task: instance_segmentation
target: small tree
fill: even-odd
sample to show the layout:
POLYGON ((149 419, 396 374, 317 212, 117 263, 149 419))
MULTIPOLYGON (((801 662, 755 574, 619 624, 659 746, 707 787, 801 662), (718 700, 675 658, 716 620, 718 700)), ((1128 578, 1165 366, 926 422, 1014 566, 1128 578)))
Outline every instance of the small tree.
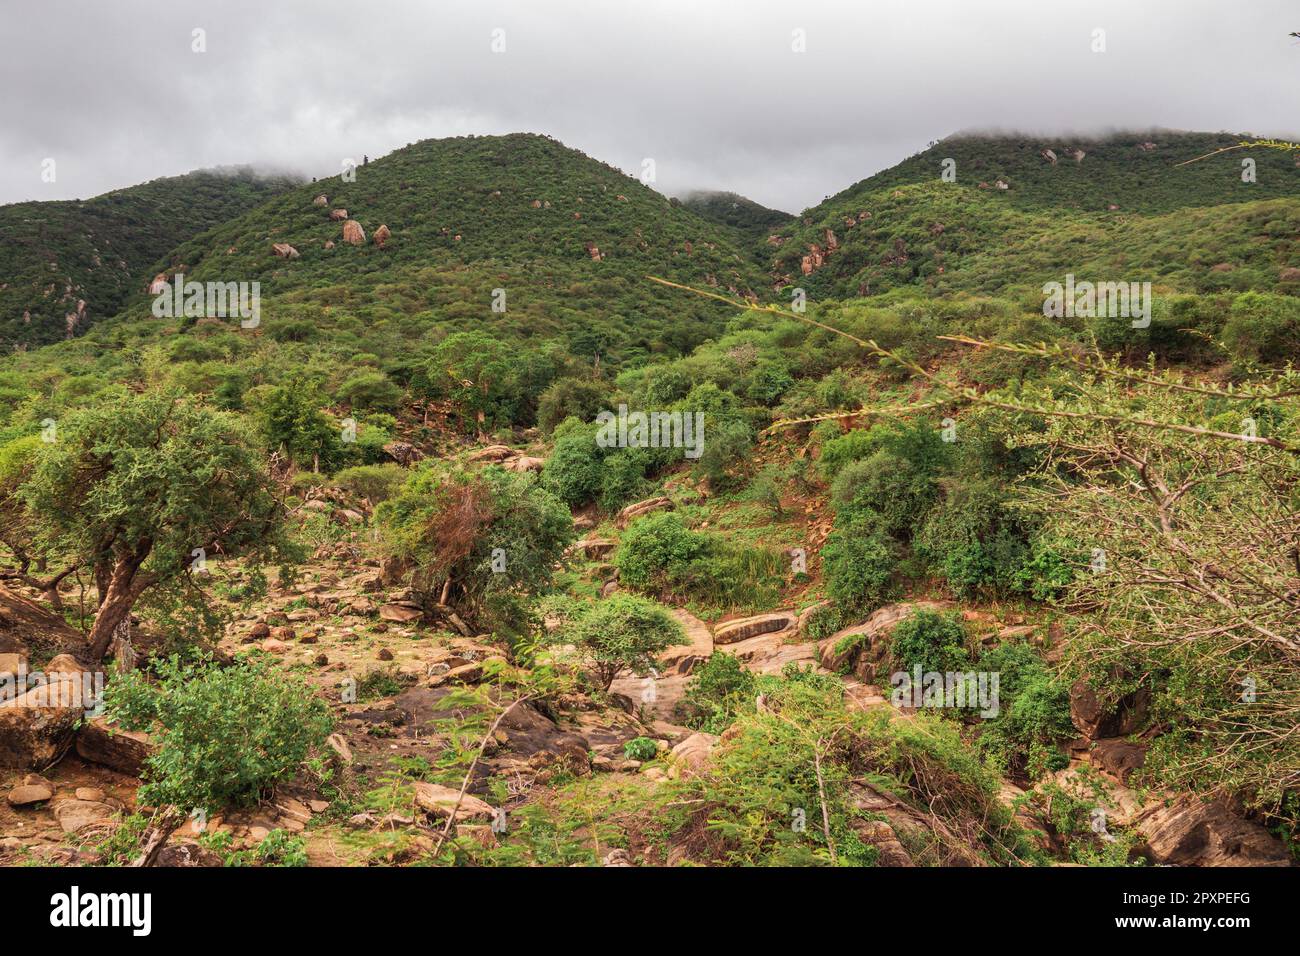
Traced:
POLYGON ((507 599, 521 591, 539 591, 549 586, 554 567, 575 535, 570 511, 531 475, 512 474, 494 466, 473 474, 443 462, 427 462, 413 472, 400 492, 380 505, 375 514, 388 552, 414 566, 413 581, 432 603, 456 607, 470 616, 480 616, 495 598, 507 599))
POLYGON ((602 688, 607 690, 621 671, 630 669, 639 675, 648 674, 656 656, 669 647, 686 642, 683 628, 662 606, 652 601, 629 594, 616 594, 592 605, 562 631, 565 640, 576 645, 592 665, 602 688))
POLYGON ((195 558, 213 554, 246 557, 255 568, 268 558, 285 555, 281 524, 282 508, 252 436, 237 418, 165 392, 131 395, 71 414, 58 427, 57 441, 44 446, 30 474, 17 493, 36 520, 37 546, 43 554, 92 569, 98 592, 98 609, 89 636, 91 661, 102 661, 119 626, 145 591, 194 584, 195 558))

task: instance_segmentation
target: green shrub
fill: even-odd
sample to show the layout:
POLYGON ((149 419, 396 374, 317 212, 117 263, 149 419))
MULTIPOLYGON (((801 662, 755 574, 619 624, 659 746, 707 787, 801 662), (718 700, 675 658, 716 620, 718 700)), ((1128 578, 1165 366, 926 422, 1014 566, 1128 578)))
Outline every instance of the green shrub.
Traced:
POLYGON ((942 613, 927 609, 918 609, 898 624, 890 636, 887 669, 892 672, 913 672, 918 666, 923 673, 963 672, 969 669, 970 657, 964 625, 958 612, 942 613))
POLYGON ((644 762, 654 759, 657 755, 658 749, 656 741, 640 736, 627 741, 624 745, 624 755, 629 759, 644 762))
POLYGON ((600 411, 611 408, 614 390, 609 383, 595 379, 566 377, 555 380, 541 395, 538 402, 537 423, 544 434, 551 434, 562 422, 571 417, 585 423, 591 423, 600 411))
POLYGON ((596 499, 601 492, 605 474, 603 463, 606 451, 598 446, 596 439, 598 426, 584 423, 571 417, 555 430, 553 448, 543 467, 542 483, 570 507, 580 507, 596 499))
POLYGON ((404 483, 408 475, 407 469, 395 463, 364 465, 343 469, 333 475, 332 484, 356 496, 367 499, 373 504, 378 504, 393 496, 404 483))
POLYGON ((186 664, 176 657, 158 663, 156 682, 138 670, 116 677, 105 689, 106 714, 127 730, 149 730, 159 748, 148 760, 139 799, 150 805, 213 809, 254 803, 279 781, 297 773, 313 749, 320 747, 333 728, 328 705, 300 681, 273 667, 255 663, 224 667, 207 664, 186 664))
POLYGON ((736 656, 722 652, 716 652, 694 669, 684 691, 684 696, 680 706, 686 727, 718 735, 731 724, 740 710, 753 701, 757 676, 744 667, 736 656))
POLYGON ((574 620, 560 629, 563 641, 575 645, 593 667, 602 689, 607 689, 621 671, 630 669, 639 675, 648 674, 658 654, 676 644, 685 643, 685 634, 681 626, 663 606, 635 595, 616 593, 591 605, 574 620))
POLYGON ((895 546, 875 522, 865 518, 843 521, 837 515, 836 526, 828 536, 821 552, 827 593, 842 611, 860 611, 871 610, 882 605, 892 592, 897 559, 895 546))
POLYGON ((1008 643, 991 649, 980 658, 979 666, 982 671, 999 674, 999 715, 981 723, 980 746, 1004 773, 1024 774, 1031 780, 1068 766, 1069 759, 1061 745, 1077 734, 1070 719, 1068 686, 1056 678, 1032 647, 1023 643, 1008 643))
POLYGON ((957 594, 968 595, 982 592, 998 595, 1014 590, 1022 577, 1022 569, 1031 560, 1030 539, 1034 530, 1030 521, 1011 507, 1008 493, 995 481, 986 479, 952 485, 942 505, 931 511, 915 541, 916 552, 934 568, 957 594))

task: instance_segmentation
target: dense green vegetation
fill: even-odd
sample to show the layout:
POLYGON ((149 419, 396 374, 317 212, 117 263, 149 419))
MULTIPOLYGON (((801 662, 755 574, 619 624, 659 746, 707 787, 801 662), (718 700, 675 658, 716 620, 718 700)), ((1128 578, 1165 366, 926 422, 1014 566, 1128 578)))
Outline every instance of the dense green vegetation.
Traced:
MULTIPOLYGON (((650 675, 686 636, 670 605, 709 621, 823 605, 788 643, 828 638, 896 599, 942 599, 953 609, 901 614, 885 640, 861 630, 832 647, 843 674, 722 652, 691 660, 674 719, 720 739, 705 770, 679 777, 650 800, 656 835, 691 860, 715 863, 878 864, 882 815, 865 809, 878 785, 945 839, 907 836, 909 854, 926 863, 1032 864, 1048 859, 999 792, 1003 778, 1035 791, 1060 859, 1123 864, 1137 844, 1087 831, 1088 804, 1054 775, 1079 769, 1071 696, 1090 688, 1108 733, 1145 749, 1132 785, 1223 795, 1294 845, 1300 828, 1300 752, 1294 741, 1297 684, 1297 351, 1300 347, 1300 173, 1290 152, 1257 148, 1176 167, 1235 138, 1153 132, 1086 143, 1079 163, 1058 142, 957 137, 847 190, 795 219, 723 195, 673 202, 623 174, 540 136, 472 137, 415 144, 339 178, 289 189, 174 246, 150 267, 199 279, 262 283, 261 325, 246 329, 228 317, 154 318, 138 285, 117 316, 70 341, 8 356, 0 367, 0 537, 7 576, 56 597, 60 574, 84 570, 100 598, 87 631, 100 658, 129 612, 182 646, 213 636, 234 611, 214 605, 191 555, 203 548, 241 565, 241 598, 259 591, 262 564, 288 562, 347 537, 354 558, 372 548, 384 587, 430 626, 496 646, 477 691, 455 690, 467 714, 437 775, 474 771, 472 747, 518 699, 548 715, 610 706, 619 676, 650 675), (901 718, 846 702, 843 676, 880 689, 912 669, 1000 676, 996 714, 965 704, 901 718), (1120 314, 1045 316, 1041 284, 1066 277, 1152 282, 1150 324, 1120 314), (603 441, 601 414, 621 408, 703 417, 698 451, 603 441), (307 498, 353 504, 356 533, 296 510, 307 498), (335 207, 365 227, 365 243, 345 243, 335 207), (1257 160, 1257 183, 1242 183, 1239 159, 1257 160), (808 291, 807 310, 789 309, 792 285, 808 291), (939 180, 942 158, 956 159, 956 182, 939 180), (802 274, 812 242, 826 261, 802 274), (271 243, 291 243, 298 257, 273 256, 271 243), (775 308, 750 299, 775 286, 775 308)), ((159 801, 246 801, 302 763, 327 728, 260 667, 155 667, 115 686, 116 714, 164 735, 149 783, 159 801), (221 764, 203 725, 240 735, 248 714, 215 701, 226 690, 284 715, 290 733, 267 742, 268 765, 221 764)), ((518 834, 489 848, 460 837, 436 844, 446 862, 579 862, 578 830, 595 832, 634 798, 614 784, 605 792, 568 767, 548 775, 557 806, 526 805, 518 834)), ((394 696, 412 676, 385 669, 366 677, 365 700, 394 696)), ((647 723, 617 744, 626 760, 659 761, 647 723)), ((394 793, 423 773, 396 766, 394 793)))
POLYGON ((6 239, 0 251, 0 342, 4 349, 44 344, 84 332, 90 323, 115 315, 132 295, 143 291, 153 276, 153 267, 183 242, 246 211, 295 185, 297 181, 287 176, 262 176, 247 168, 231 168, 165 178, 84 200, 26 202, 0 206, 0 228, 6 239), (78 301, 85 301, 84 314, 78 317, 78 301), (75 316, 75 326, 69 329, 68 316, 75 316))

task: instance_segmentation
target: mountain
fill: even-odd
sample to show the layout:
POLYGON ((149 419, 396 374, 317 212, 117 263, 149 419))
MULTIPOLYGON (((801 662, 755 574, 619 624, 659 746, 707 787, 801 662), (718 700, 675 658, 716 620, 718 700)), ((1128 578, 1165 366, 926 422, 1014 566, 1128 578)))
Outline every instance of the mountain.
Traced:
POLYGON ((146 286, 149 267, 172 248, 208 228, 229 220, 297 183, 286 176, 261 176, 248 167, 193 172, 118 190, 87 200, 28 202, 0 206, 0 233, 6 237, 0 251, 0 346, 9 349, 52 342, 83 331, 92 322, 117 312, 131 293, 146 286))
MULTIPOLYGON (((356 168, 354 182, 338 177, 299 187, 176 247, 156 268, 162 273, 181 271, 196 281, 260 281, 266 331, 274 336, 277 324, 307 318, 322 336, 341 315, 361 319, 369 329, 418 338, 469 328, 487 329, 507 339, 558 340, 579 353, 617 361, 656 352, 681 353, 719 330, 727 310, 710 302, 688 302, 644 280, 651 273, 744 295, 764 283, 741 235, 700 217, 616 169, 544 136, 518 134, 422 141, 356 168), (345 240, 345 220, 334 210, 360 225, 365 240, 355 246, 345 240), (297 257, 278 258, 272 246, 290 244, 297 257), (381 226, 389 232, 382 245, 375 240, 381 226)), ((149 298, 141 295, 127 315, 145 315, 149 298)))
POLYGON ((1248 136, 1163 132, 1118 134, 1099 140, 968 136, 953 137, 852 186, 803 213, 790 227, 765 242, 774 287, 798 283, 812 296, 844 298, 915 286, 937 293, 986 293, 1035 288, 1069 270, 1087 269, 1103 280, 1150 280, 1183 291, 1256 288, 1296 291, 1296 280, 1284 276, 1295 260, 1293 237, 1300 222, 1300 156, 1268 147, 1236 150, 1181 166, 1177 164, 1235 145, 1248 136), (1243 160, 1254 161, 1255 182, 1243 181, 1243 160), (940 178, 949 158, 955 181, 940 178))
POLYGON ((783 226, 794 218, 791 214, 769 208, 734 192, 718 191, 694 191, 680 198, 682 205, 703 218, 726 226, 739 232, 751 239, 765 238, 769 231, 783 226))

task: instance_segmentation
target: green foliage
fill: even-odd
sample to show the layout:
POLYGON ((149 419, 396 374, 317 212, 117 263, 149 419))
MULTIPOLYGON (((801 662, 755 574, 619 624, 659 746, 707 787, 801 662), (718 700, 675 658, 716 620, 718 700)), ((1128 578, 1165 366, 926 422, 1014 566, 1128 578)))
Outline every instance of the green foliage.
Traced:
POLYGON ((582 422, 592 422, 599 412, 612 406, 613 388, 606 382, 590 378, 564 377, 553 382, 540 397, 538 402, 537 423, 543 432, 549 434, 568 418, 573 417, 582 422))
POLYGON ((622 535, 613 559, 622 583, 627 586, 666 599, 693 599, 713 606, 732 607, 752 607, 764 604, 772 599, 784 567, 780 552, 730 543, 716 535, 688 528, 676 512, 659 512, 636 519, 622 535))
POLYGON ((959 612, 943 613, 923 608, 915 611, 896 626, 890 636, 887 671, 912 673, 919 666, 922 673, 937 672, 963 672, 970 668, 970 654, 967 637, 959 612))
POLYGON ((991 649, 979 659, 980 670, 999 674, 999 714, 993 719, 981 722, 980 748, 990 756, 1003 773, 1020 774, 1031 780, 1066 767, 1070 761, 1062 745, 1077 734, 1070 719, 1068 685, 1058 679, 1030 646, 1023 643, 1006 643, 991 649))
POLYGON ((302 375, 297 375, 270 389, 261 404, 259 418, 268 447, 285 455, 292 462, 302 467, 310 467, 313 471, 332 470, 342 454, 341 430, 322 411, 323 399, 317 382, 302 375))
POLYGON ((654 759, 658 752, 657 746, 655 741, 645 737, 636 737, 624 743, 624 753, 627 758, 643 762, 654 759))
POLYGON ((736 656, 722 652, 716 652, 694 669, 686 686, 681 706, 686 726, 708 733, 719 734, 729 726, 741 710, 752 703, 757 679, 754 673, 745 668, 736 656))
POLYGON ((995 595, 1011 592, 1022 579, 1022 571, 1031 558, 1030 539, 1035 530, 1031 522, 1011 506, 1009 494, 994 480, 984 479, 967 483, 953 483, 948 487, 943 503, 930 512, 915 541, 917 553, 934 567, 957 593, 967 595, 982 592, 995 595))
POLYGON ((563 641, 575 645, 595 670, 600 686, 607 690, 620 671, 631 670, 640 675, 648 674, 657 654, 671 646, 685 642, 685 634, 680 624, 661 605, 634 595, 616 593, 591 605, 561 629, 563 641))
POLYGON ((430 604, 449 581, 449 599, 471 615, 509 619, 515 615, 517 593, 544 591, 549 587, 555 565, 575 535, 570 510, 530 474, 514 474, 493 466, 472 473, 446 462, 426 461, 412 471, 401 491, 378 506, 375 516, 387 552, 414 566, 413 584, 424 591, 430 604))
POLYGON ((184 810, 197 807, 212 810, 255 802, 277 782, 297 772, 314 748, 321 746, 333 727, 328 705, 298 681, 277 669, 254 663, 226 667, 183 663, 178 656, 156 663, 157 681, 153 681, 140 670, 116 677, 105 689, 106 714, 127 730, 147 730, 153 735, 159 750, 147 761, 146 780, 140 791, 141 800, 155 806, 174 805, 184 810))
POLYGON ((1227 321, 1222 330, 1223 342, 1234 354, 1250 362, 1277 365, 1292 361, 1300 351, 1300 299, 1290 296, 1250 291, 1238 296, 1233 300, 1227 321))
POLYGON ((828 536, 822 550, 822 559, 827 593, 840 609, 847 612, 872 610, 884 603, 892 592, 897 560, 896 549, 884 531, 870 518, 842 520, 837 516, 836 526, 828 536))

